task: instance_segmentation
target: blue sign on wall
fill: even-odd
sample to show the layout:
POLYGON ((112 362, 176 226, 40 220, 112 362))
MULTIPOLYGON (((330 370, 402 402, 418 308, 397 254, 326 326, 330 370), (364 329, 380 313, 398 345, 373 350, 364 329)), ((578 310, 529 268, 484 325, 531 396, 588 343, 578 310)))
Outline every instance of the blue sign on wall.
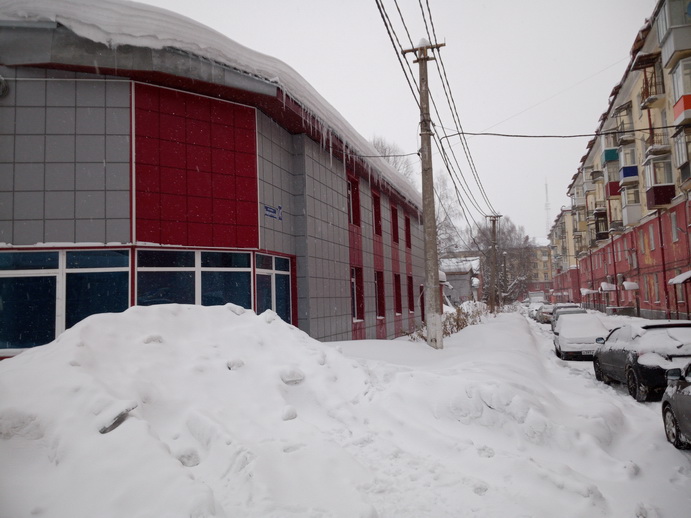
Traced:
POLYGON ((268 205, 264 205, 265 212, 265 216, 273 219, 277 219, 281 222, 283 220, 282 213, 282 206, 275 207, 268 205))

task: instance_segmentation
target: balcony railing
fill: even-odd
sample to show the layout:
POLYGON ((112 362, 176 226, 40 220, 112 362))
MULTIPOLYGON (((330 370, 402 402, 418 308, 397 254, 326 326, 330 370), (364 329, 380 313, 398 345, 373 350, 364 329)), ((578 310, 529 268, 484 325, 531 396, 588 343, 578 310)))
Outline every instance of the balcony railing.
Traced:
POLYGON ((671 146, 667 133, 657 132, 651 134, 646 140, 646 156, 656 156, 668 154, 671 150, 671 146))
POLYGON ((663 78, 656 73, 654 68, 651 75, 647 77, 642 86, 640 98, 641 98, 641 109, 662 108, 665 102, 664 85, 663 78))

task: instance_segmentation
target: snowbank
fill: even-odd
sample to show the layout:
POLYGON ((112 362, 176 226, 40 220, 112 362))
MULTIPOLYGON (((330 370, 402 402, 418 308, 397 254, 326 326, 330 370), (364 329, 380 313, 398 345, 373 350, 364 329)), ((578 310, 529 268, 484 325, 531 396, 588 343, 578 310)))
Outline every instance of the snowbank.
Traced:
POLYGON ((666 443, 657 404, 638 404, 621 390, 596 382, 590 370, 555 359, 547 332, 518 313, 500 314, 448 338, 441 352, 408 340, 318 343, 269 312, 258 316, 235 306, 207 307, 172 305, 132 308, 121 314, 91 316, 49 344, 0 363, 0 516, 120 517, 124 516, 417 518, 525 516, 537 517, 677 517, 691 507, 691 457, 666 443))

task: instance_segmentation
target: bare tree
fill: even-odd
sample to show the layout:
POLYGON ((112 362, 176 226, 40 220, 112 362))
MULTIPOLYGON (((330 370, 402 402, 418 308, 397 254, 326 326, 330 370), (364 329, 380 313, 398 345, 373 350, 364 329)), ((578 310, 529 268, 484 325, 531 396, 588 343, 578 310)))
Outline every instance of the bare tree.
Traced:
POLYGON ((459 203, 454 191, 449 186, 449 182, 444 172, 435 174, 435 206, 437 233, 437 240, 438 252, 440 256, 447 255, 460 249, 461 237, 458 227, 462 216, 459 203))
POLYGON ((406 154, 397 144, 390 142, 379 136, 375 136, 372 140, 372 144, 382 157, 407 180, 412 183, 414 175, 414 169, 409 156, 405 156, 406 154))
MULTIPOLYGON (((502 292, 507 292, 519 294, 523 293, 531 276, 536 244, 535 239, 527 235, 523 226, 517 225, 507 216, 503 216, 499 221, 497 232, 497 297, 502 292)), ((464 243, 473 245, 466 247, 471 250, 477 250, 484 257, 489 258, 492 245, 491 225, 488 220, 478 225, 475 229, 467 228, 462 232, 464 243)), ((492 283, 489 260, 483 260, 481 266, 485 283, 485 295, 488 295, 489 289, 492 283)))

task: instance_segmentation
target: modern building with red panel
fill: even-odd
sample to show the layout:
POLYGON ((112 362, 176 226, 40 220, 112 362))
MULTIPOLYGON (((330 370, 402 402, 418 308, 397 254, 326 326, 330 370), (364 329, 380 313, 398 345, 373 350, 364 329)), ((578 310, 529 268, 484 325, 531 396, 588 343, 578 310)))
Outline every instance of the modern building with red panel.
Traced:
POLYGON ((28 1, 6 2, 0 17, 0 357, 52 341, 60 333, 93 313, 125 311, 129 306, 171 303, 209 305, 232 303, 260 313, 268 309, 320 340, 395 337, 413 329, 421 320, 420 286, 423 282, 423 241, 420 196, 376 152, 307 82, 285 64, 252 51, 191 20, 155 7, 127 2, 72 0, 48 2, 28 1))

